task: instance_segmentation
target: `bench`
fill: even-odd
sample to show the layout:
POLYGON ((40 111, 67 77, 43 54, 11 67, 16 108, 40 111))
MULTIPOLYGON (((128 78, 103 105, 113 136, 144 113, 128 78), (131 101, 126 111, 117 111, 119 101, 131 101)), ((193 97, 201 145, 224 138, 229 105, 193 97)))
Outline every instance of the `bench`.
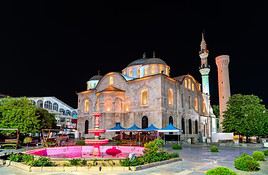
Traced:
POLYGON ((17 149, 18 145, 18 143, 17 139, 5 139, 5 142, 0 144, 2 145, 1 146, 2 148, 7 147, 14 147, 12 148, 17 149))

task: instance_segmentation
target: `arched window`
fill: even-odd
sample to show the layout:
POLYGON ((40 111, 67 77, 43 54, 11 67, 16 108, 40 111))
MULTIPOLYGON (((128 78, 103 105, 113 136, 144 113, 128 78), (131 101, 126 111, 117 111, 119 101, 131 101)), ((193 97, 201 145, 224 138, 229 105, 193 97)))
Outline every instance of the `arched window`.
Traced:
POLYGON ((73 117, 77 117, 77 112, 75 111, 73 111, 72 114, 73 117))
POLYGON ((185 134, 185 122, 184 118, 181 119, 182 133, 185 134))
POLYGON ((114 82, 114 80, 112 76, 110 76, 109 79, 109 85, 112 85, 114 82))
POLYGON ((173 117, 171 115, 169 118, 169 124, 172 124, 173 126, 173 117))
POLYGON ((65 110, 61 108, 60 107, 59 112, 64 115, 65 115, 65 110))
POLYGON ((44 108, 49 109, 51 110, 52 108, 52 103, 49 101, 45 101, 44 106, 44 108))
POLYGON ((170 89, 168 91, 168 103, 169 105, 173 105, 173 100, 174 94, 173 96, 173 91, 174 90, 170 89))
POLYGON ((189 130, 189 134, 192 134, 192 123, 191 119, 188 120, 189 130))
POLYGON ((87 98, 84 102, 84 112, 87 113, 89 112, 89 104, 90 106, 89 101, 87 98))
POLYGON ((187 79, 185 79, 184 82, 185 88, 188 88, 187 83, 187 79))
POLYGON ((191 89, 191 81, 192 80, 188 79, 188 89, 191 89))
POLYGON ((194 107, 197 112, 198 110, 198 99, 199 98, 195 97, 194 102, 194 107))
POLYGON ((71 116, 71 112, 68 110, 66 110, 66 115, 71 116))
POLYGON ((142 129, 147 128, 148 128, 148 117, 147 116, 143 116, 142 119, 142 129))
POLYGON ((157 71, 155 71, 156 67, 155 65, 151 65, 150 69, 151 67, 151 74, 153 74, 157 71))
POLYGON ((198 134, 198 122, 199 121, 195 120, 195 134, 198 134))
POLYGON ((203 101, 202 106, 202 112, 205 113, 206 111, 206 106, 205 101, 203 101))
POLYGON ((146 89, 144 90, 142 90, 141 93, 141 105, 147 105, 148 103, 148 90, 146 89))
POLYGON ((89 123, 87 119, 85 122, 85 132, 83 133, 88 134, 88 131, 89 123))
POLYGON ((58 104, 57 103, 53 103, 53 110, 58 111, 58 104))
POLYGON ((40 108, 43 108, 43 101, 42 100, 38 100, 37 102, 37 106, 40 108))
POLYGON ((105 100, 105 105, 104 103, 105 107, 105 111, 110 112, 113 110, 113 104, 112 99, 107 98, 109 99, 105 100))
POLYGON ((192 85, 192 91, 195 91, 195 87, 193 82, 192 85))
POLYGON ((148 75, 148 66, 145 66, 144 71, 144 75, 148 75))

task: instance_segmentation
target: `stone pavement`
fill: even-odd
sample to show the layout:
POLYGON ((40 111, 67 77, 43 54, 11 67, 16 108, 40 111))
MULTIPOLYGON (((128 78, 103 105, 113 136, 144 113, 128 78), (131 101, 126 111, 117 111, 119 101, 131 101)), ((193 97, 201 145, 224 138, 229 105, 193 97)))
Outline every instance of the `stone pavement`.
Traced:
MULTIPOLYGON (((247 153, 251 154, 254 150, 259 150, 258 148, 228 147, 219 147, 219 153, 212 153, 209 151, 209 147, 201 145, 188 145, 183 147, 183 149, 178 151, 183 161, 173 163, 169 164, 138 171, 125 173, 115 172, 107 172, 102 173, 96 172, 92 172, 89 174, 96 175, 102 174, 105 175, 111 175, 115 174, 124 175, 158 175, 164 174, 173 175, 202 175, 209 169, 219 166, 226 166, 231 168, 235 170, 233 165, 233 161, 235 157, 240 155, 242 153, 247 153)), ((5 167, 0 167, 0 174, 11 175, 38 175, 41 173, 33 173, 25 172, 13 168, 5 167)), ((268 161, 261 164, 261 171, 257 172, 251 172, 249 173, 236 170, 240 175, 268 175, 268 161)), ((74 173, 43 173, 43 175, 83 175, 83 173, 72 172, 74 173)), ((168 151, 171 151, 171 148, 167 148, 168 151)))

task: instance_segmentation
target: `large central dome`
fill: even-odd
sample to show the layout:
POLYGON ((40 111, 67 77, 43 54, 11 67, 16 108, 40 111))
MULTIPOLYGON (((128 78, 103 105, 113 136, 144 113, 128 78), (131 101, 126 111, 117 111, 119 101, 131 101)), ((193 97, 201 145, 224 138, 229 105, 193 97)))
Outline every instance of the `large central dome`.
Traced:
POLYGON ((158 58, 140 58, 142 59, 138 59, 130 63, 128 66, 140 65, 155 64, 162 64, 167 65, 162 59, 158 58))

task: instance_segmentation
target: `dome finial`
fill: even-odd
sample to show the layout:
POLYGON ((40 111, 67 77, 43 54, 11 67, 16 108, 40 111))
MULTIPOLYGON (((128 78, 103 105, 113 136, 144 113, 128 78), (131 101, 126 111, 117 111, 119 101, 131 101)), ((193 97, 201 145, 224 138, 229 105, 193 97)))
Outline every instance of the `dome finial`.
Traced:
POLYGON ((153 58, 155 58, 155 51, 153 51, 153 58))
POLYGON ((144 52, 142 56, 142 58, 146 58, 146 52, 144 52))

